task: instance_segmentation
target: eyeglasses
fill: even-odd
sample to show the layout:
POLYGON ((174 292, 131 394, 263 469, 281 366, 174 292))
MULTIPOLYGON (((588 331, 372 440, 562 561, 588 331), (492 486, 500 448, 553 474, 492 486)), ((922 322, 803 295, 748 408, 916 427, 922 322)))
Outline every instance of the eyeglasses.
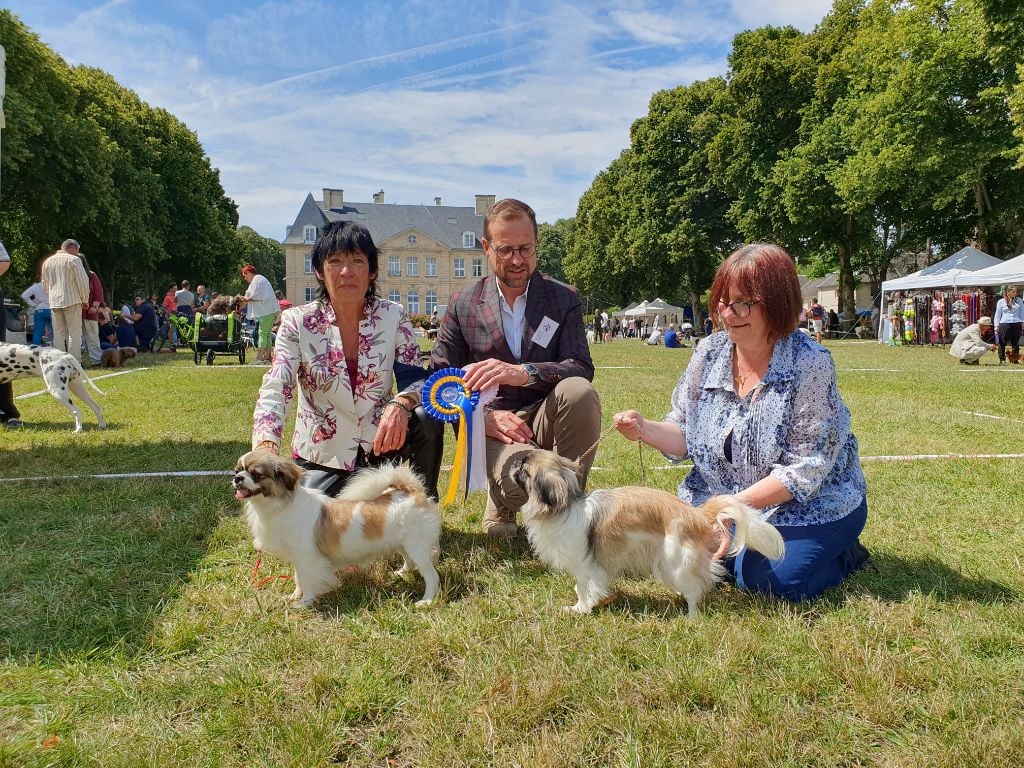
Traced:
POLYGON ((727 304, 720 300, 718 305, 723 308, 728 308, 733 315, 738 318, 744 318, 750 315, 753 306, 762 303, 760 300, 750 301, 740 301, 727 304))
POLYGON ((513 255, 517 253, 524 259, 528 259, 532 257, 536 254, 536 244, 529 243, 521 245, 517 248, 509 245, 491 246, 491 250, 495 253, 499 260, 507 260, 511 259, 513 255))

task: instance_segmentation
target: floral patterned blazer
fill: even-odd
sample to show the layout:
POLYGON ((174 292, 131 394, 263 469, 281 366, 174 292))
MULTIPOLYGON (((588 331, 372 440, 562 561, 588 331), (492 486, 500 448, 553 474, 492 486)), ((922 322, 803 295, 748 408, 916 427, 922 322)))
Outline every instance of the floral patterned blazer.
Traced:
POLYGON ((368 307, 359 329, 358 371, 354 391, 348 375, 340 330, 335 324, 335 312, 328 302, 317 301, 283 311, 272 364, 264 376, 254 414, 252 447, 269 440, 280 446, 289 403, 296 394, 298 401, 291 455, 317 464, 350 471, 356 468, 359 447, 369 452, 383 408, 391 398, 396 378, 400 388, 407 388, 426 378, 412 327, 401 305, 377 298, 368 307))

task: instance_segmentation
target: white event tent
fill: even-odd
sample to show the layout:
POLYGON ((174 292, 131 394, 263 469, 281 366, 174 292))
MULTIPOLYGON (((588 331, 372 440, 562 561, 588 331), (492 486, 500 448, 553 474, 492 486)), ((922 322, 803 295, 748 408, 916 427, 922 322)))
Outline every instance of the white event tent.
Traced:
POLYGON ((993 265, 969 274, 960 281, 961 285, 974 287, 1024 283, 1024 253, 1006 261, 1000 261, 993 265))
POLYGON ((1007 263, 972 247, 966 246, 947 258, 916 272, 906 276, 882 282, 882 296, 880 310, 882 320, 878 328, 878 336, 881 341, 886 341, 887 309, 887 294, 896 291, 933 288, 958 287, 978 285, 974 280, 978 273, 992 267, 1003 265, 1007 263))

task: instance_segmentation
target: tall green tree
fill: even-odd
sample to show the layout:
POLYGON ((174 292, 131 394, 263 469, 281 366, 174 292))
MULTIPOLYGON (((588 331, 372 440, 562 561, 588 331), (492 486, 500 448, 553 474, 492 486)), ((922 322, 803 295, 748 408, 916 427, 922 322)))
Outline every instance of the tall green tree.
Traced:
POLYGON ((731 111, 725 80, 716 78, 657 93, 652 97, 647 115, 634 123, 631 132, 631 165, 624 189, 625 235, 631 253, 644 254, 647 294, 656 294, 674 303, 691 304, 700 316, 700 296, 710 287, 717 265, 739 242, 739 232, 727 215, 732 201, 718 177, 710 171, 709 148, 731 111))
POLYGON ((557 219, 553 224, 545 223, 539 224, 538 229, 539 240, 538 245, 538 269, 544 273, 562 281, 566 280, 564 263, 567 252, 568 244, 574 229, 575 220, 571 218, 557 219))

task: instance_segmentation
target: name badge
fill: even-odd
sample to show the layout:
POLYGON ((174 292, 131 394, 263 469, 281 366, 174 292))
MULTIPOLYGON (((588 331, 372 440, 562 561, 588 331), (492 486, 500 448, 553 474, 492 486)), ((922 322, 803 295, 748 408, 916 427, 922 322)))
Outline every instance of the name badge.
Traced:
POLYGON ((545 316, 537 328, 532 338, 532 342, 546 349, 559 326, 559 324, 550 318, 545 316))

